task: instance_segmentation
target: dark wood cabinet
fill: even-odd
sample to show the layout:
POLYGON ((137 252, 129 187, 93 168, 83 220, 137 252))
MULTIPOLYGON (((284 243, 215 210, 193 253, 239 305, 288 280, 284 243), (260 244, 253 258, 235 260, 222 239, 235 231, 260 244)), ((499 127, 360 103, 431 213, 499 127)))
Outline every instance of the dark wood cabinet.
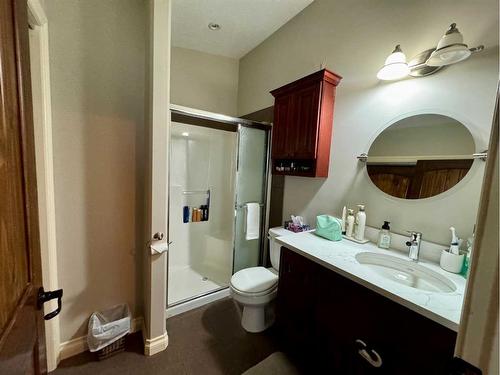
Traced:
POLYGON ((329 70, 324 69, 315 73, 272 91, 271 94, 275 97, 272 147, 273 173, 311 177, 327 177, 329 164, 333 122, 333 112, 336 87, 342 78, 329 70))
POLYGON ((279 333, 288 349, 298 356, 302 356, 305 368, 309 373, 355 374, 421 375, 446 374, 447 367, 453 357, 456 336, 455 332, 400 305, 288 249, 282 247, 276 315, 276 323, 279 333), (369 356, 376 363, 378 354, 382 361, 381 367, 376 367, 360 355, 359 351, 365 346, 369 356))

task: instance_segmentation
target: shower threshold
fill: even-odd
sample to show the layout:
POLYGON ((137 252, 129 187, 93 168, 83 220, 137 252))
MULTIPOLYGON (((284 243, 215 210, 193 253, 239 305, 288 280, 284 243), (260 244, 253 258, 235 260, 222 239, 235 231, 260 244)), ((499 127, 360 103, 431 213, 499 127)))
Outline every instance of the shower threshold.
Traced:
POLYGON ((182 311, 187 306, 193 306, 198 307, 204 304, 199 302, 207 301, 210 302, 215 300, 220 293, 215 295, 215 299, 209 296, 228 288, 228 284, 217 282, 198 272, 188 266, 175 266, 169 268, 168 283, 168 295, 167 310, 174 309, 179 306, 183 305, 182 311), (191 301, 197 301, 194 305, 191 301))
POLYGON ((173 304, 168 305, 166 312, 166 317, 167 319, 174 316, 197 308, 226 297, 230 296, 229 287, 220 287, 219 289, 215 290, 177 302, 173 304))

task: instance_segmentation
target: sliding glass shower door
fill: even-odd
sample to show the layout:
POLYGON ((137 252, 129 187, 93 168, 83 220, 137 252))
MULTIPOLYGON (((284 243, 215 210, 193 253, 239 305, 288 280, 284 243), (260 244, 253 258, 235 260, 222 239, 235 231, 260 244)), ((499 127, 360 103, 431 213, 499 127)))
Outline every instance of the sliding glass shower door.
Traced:
POLYGON ((228 286, 231 275, 234 237, 233 232, 235 164, 237 133, 233 131, 227 131, 175 122, 172 122, 171 139, 169 209, 169 240, 173 242, 169 247, 168 282, 168 305, 171 306, 228 286))
POLYGON ((172 307, 227 288, 234 273, 241 269, 262 264, 262 252, 266 237, 265 230, 268 163, 268 149, 270 125, 191 109, 180 108, 172 111, 170 150, 169 223, 168 278, 167 307, 172 307), (248 203, 253 203, 253 221, 247 220, 248 203))
POLYGON ((262 250, 266 236, 264 223, 266 216, 265 212, 267 185, 269 128, 265 129, 245 126, 240 124, 238 129, 237 172, 235 216, 235 237, 233 263, 233 273, 245 268, 257 266, 262 263, 262 250), (247 234, 248 225, 247 220, 247 203, 258 203, 260 207, 260 230, 259 237, 255 239, 248 239, 247 234))

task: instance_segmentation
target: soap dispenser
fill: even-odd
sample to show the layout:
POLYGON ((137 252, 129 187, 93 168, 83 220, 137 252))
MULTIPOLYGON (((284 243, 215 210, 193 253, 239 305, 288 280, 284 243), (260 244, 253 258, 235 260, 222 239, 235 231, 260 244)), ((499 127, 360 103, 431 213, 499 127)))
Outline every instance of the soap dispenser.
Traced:
POLYGON ((378 241, 378 247, 381 248, 385 249, 389 249, 391 243, 391 239, 390 226, 389 227, 390 222, 388 221, 384 221, 384 223, 380 231, 378 241))

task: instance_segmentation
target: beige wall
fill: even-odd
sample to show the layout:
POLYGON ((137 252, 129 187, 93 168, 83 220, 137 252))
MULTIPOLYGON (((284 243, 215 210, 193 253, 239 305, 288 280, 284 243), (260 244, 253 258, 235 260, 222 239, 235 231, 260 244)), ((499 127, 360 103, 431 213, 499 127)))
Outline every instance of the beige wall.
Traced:
POLYGON ((393 231, 418 230, 424 233, 425 239, 441 243, 449 243, 449 226, 454 225, 463 238, 471 233, 476 215, 484 163, 478 160, 462 183, 440 196, 418 201, 405 201, 387 196, 373 186, 364 168, 356 159, 356 155, 368 151, 371 142, 387 124, 409 114, 422 113, 437 113, 451 116, 466 124, 474 135, 478 151, 487 148, 498 77, 498 1, 486 0, 475 2, 437 1, 425 0, 412 2, 355 0, 351 1, 317 0, 255 49, 240 60, 238 111, 240 116, 272 105, 274 100, 268 91, 319 69, 321 63, 326 61, 326 66, 344 77, 337 90, 329 179, 287 177, 285 182, 284 217, 294 214, 303 215, 310 223, 314 223, 315 216, 324 212, 340 214, 342 205, 367 204, 368 225, 380 226, 386 220, 390 220, 393 231), (464 62, 447 68, 432 76, 395 82, 379 82, 376 77, 377 71, 396 44, 400 43, 409 57, 436 44, 452 20, 456 22, 470 45, 485 44, 486 50, 464 62))
POLYGON ((171 53, 171 102, 179 105, 235 116, 237 112, 238 74, 238 60, 226 57, 214 55, 183 48, 173 47, 171 53))
MULTIPOLYGON (((409 156, 432 155, 472 155, 475 151, 474 139, 468 129, 459 122, 453 120, 448 123, 435 123, 430 126, 425 126, 425 122, 420 126, 405 127, 407 123, 403 120, 386 128, 373 142, 368 151, 368 156, 409 156)), ((416 116, 425 119, 426 116, 416 116)))
POLYGON ((63 308, 60 317, 62 342, 85 334, 88 317, 94 311, 125 302, 129 304, 134 315, 141 315, 141 264, 139 251, 144 251, 142 244, 144 199, 145 138, 144 113, 145 108, 146 6, 143 0, 47 0, 45 4, 49 21, 52 94, 56 221, 59 282, 64 291, 63 308))

